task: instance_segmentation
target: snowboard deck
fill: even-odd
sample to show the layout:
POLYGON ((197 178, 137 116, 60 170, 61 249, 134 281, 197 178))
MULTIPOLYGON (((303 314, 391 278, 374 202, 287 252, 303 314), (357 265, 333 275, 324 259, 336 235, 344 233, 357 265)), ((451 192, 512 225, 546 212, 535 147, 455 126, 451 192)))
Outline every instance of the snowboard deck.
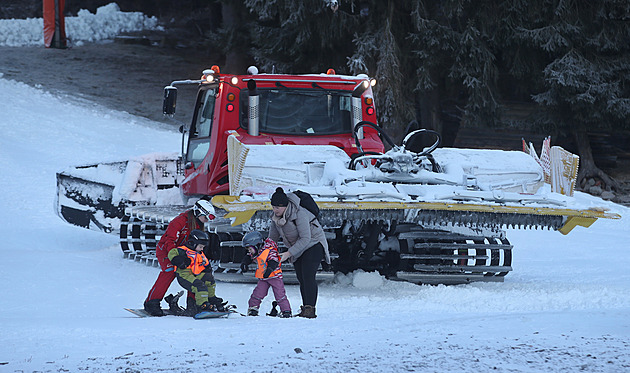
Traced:
MULTIPOLYGON (((235 313, 234 311, 222 312, 213 312, 205 311, 194 315, 194 319, 207 319, 214 318, 227 317, 231 313, 235 313)), ((143 309, 123 308, 127 311, 137 316, 142 318, 151 317, 158 317, 151 315, 143 309)), ((190 317, 187 315, 183 315, 175 314, 171 312, 167 309, 163 309, 164 315, 167 316, 171 315, 178 316, 183 316, 190 317)))
POLYGON ((235 312, 226 312, 208 311, 204 311, 194 315, 195 320, 196 319, 204 319, 213 318, 228 317, 229 314, 235 312))

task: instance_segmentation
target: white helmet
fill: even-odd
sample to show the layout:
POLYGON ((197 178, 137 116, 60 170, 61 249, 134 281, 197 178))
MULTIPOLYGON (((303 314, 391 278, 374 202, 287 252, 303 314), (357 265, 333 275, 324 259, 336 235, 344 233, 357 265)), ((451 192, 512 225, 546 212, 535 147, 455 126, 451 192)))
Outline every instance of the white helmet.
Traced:
POLYGON ((215 210, 212 204, 207 200, 202 200, 199 200, 194 204, 193 209, 194 214, 197 218, 201 216, 201 215, 205 215, 209 220, 211 220, 215 218, 215 210))

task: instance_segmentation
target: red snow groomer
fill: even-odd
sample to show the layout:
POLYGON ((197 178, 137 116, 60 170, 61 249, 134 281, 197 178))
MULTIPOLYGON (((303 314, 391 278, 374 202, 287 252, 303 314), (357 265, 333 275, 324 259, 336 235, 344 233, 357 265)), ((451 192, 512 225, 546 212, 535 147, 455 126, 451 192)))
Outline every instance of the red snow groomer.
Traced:
MULTIPOLYGON (((276 187, 309 192, 320 206, 320 221, 326 229, 333 263, 320 271, 320 276, 360 269, 379 272, 388 277, 423 283, 465 283, 473 281, 501 281, 512 268, 512 247, 505 235, 505 227, 548 228, 567 233, 576 225, 589 226, 597 219, 620 217, 571 196, 576 167, 557 158, 555 175, 566 182, 564 191, 552 191, 539 164, 525 152, 439 148, 439 134, 421 129, 407 134, 401 145, 394 144, 377 124, 375 102, 371 87, 375 82, 366 75, 350 76, 338 75, 332 70, 325 74, 286 75, 282 74, 260 74, 253 66, 246 75, 221 74, 217 67, 204 71, 201 79, 176 81, 165 88, 164 114, 174 115, 178 85, 191 84, 199 85, 192 122, 183 129, 182 155, 157 153, 123 161, 73 167, 57 174, 57 212, 63 220, 82 227, 118 234, 125 257, 155 265, 154 247, 171 219, 200 198, 212 198, 218 217, 206 225, 221 263, 216 275, 219 280, 255 281, 251 273, 241 274, 239 265, 245 252, 240 243, 245 231, 267 229, 270 210, 269 197, 276 187), (430 147, 417 146, 428 140, 430 147)), ((291 265, 283 266, 286 279, 291 280, 291 265)))

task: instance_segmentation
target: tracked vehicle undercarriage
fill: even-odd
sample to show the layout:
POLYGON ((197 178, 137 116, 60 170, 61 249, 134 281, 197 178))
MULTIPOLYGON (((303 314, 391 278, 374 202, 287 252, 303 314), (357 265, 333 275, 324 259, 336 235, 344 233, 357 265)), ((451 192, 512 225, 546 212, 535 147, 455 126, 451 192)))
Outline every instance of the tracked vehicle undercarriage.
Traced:
MULTIPOLYGON (((339 210, 326 209, 327 205, 321 202, 321 222, 325 226, 333 259, 331 266, 323 266, 319 275, 322 279, 331 277, 334 272, 346 273, 358 269, 377 271, 389 278, 427 284, 457 284, 478 281, 501 281, 512 269, 512 247, 505 234, 504 227, 559 230, 569 227, 574 219, 589 221, 598 217, 605 217, 606 213, 594 211, 576 213, 563 210, 538 208, 536 213, 547 213, 547 215, 508 212, 500 213, 467 211, 464 215, 458 210, 449 212, 448 205, 443 205, 444 210, 422 210, 418 213, 408 213, 406 219, 402 210, 386 209, 339 210), (359 219, 359 217, 372 216, 380 219, 359 219), (561 213, 575 215, 567 217, 561 213)), ((127 258, 148 264, 157 266, 154 252, 156 243, 171 218, 182 212, 183 207, 157 209, 153 207, 142 207, 130 208, 121 229, 121 246, 127 258)), ((255 229, 264 231, 268 227, 270 209, 256 211, 249 221, 242 225, 233 227, 229 218, 218 218, 208 226, 221 264, 217 274, 218 279, 226 281, 256 281, 251 274, 241 274, 239 266, 245 251, 240 247, 243 232, 255 229)), ((294 280, 290 264, 283 267, 288 282, 294 280)), ((215 202, 221 206, 224 202, 226 198, 219 196, 215 202)), ((230 213, 219 208, 218 212, 226 215, 230 213)))
MULTIPOLYGON (((323 210, 321 222, 325 225, 333 260, 330 266, 324 264, 318 276, 322 279, 331 277, 334 272, 348 273, 358 269, 369 271, 377 271, 389 278, 428 284, 455 284, 476 281, 500 281, 511 270, 512 246, 501 229, 484 224, 472 230, 469 225, 440 226, 429 222, 449 218, 449 212, 427 211, 420 220, 425 224, 411 223, 386 224, 385 220, 356 222, 350 214, 323 210), (345 219, 340 219, 340 215, 345 215, 345 219)), ((121 246, 127 258, 151 265, 158 266, 154 251, 157 240, 167 226, 169 213, 163 210, 156 214, 155 208, 134 208, 127 211, 133 216, 128 216, 121 231, 121 246)), ((244 252, 241 248, 242 233, 251 229, 264 230, 268 225, 268 211, 259 211, 246 226, 236 230, 230 224, 230 219, 220 219, 210 224, 209 228, 218 251, 215 257, 220 258, 220 267, 216 274, 218 279, 226 281, 256 281, 252 276, 241 274, 239 266, 244 252)), ((369 210, 364 212, 390 217, 400 214, 394 210, 387 211, 369 210)), ((290 264, 284 264, 283 269, 288 282, 295 281, 290 264)), ((172 209, 171 213, 174 217, 182 209, 172 209)), ((554 218, 560 226, 562 218, 554 218)), ((516 220, 523 224, 524 217, 516 220)))

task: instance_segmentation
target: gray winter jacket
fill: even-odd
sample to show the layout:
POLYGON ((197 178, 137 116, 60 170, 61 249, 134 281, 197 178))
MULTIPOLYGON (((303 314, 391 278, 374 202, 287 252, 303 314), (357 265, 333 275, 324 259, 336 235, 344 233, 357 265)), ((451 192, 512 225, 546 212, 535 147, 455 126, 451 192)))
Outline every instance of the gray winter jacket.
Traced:
POLYGON ((269 238, 277 242, 281 236, 284 243, 288 248, 292 256, 290 260, 293 262, 301 256, 303 252, 320 242, 324 248, 326 263, 331 264, 327 241, 322 226, 312 213, 299 205, 300 201, 299 197, 292 193, 287 193, 289 203, 283 217, 277 217, 272 211, 269 238))

